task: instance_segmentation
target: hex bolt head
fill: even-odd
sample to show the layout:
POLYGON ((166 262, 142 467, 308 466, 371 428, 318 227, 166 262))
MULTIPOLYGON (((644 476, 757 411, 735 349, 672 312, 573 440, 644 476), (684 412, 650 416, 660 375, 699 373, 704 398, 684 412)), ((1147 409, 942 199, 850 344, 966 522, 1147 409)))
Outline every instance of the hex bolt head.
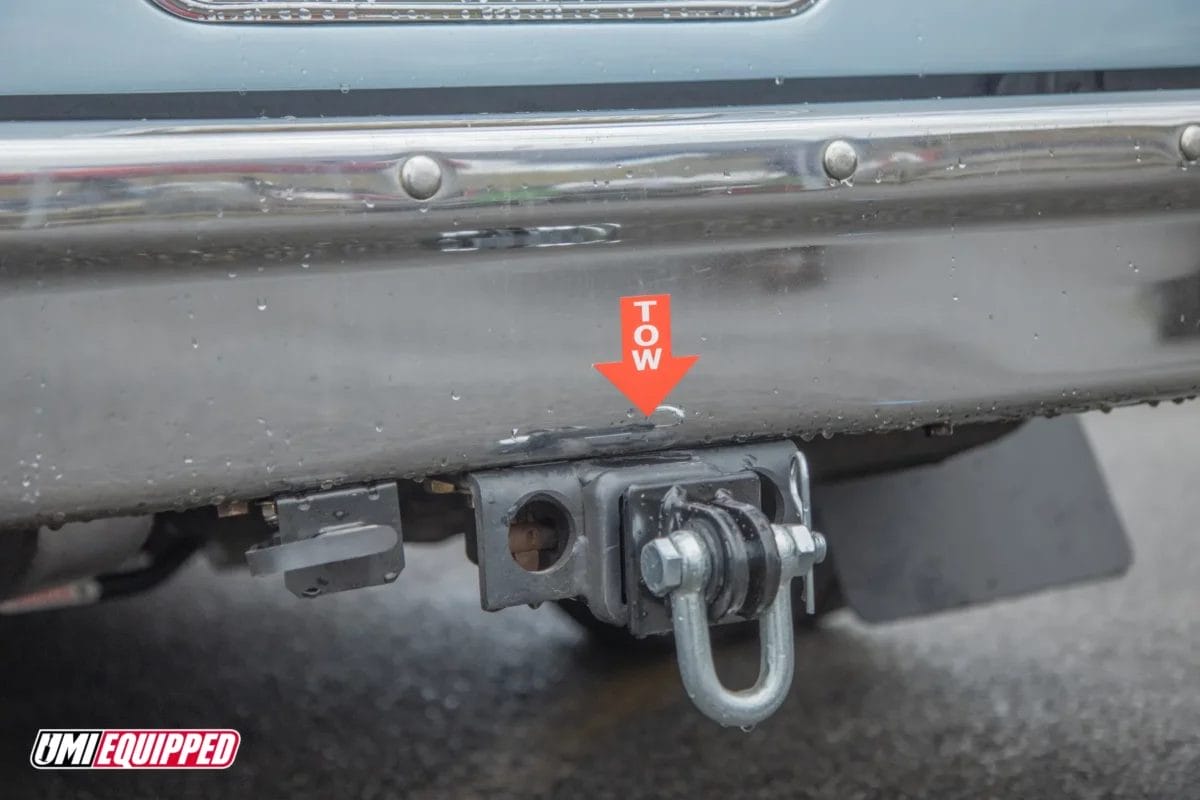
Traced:
POLYGON ((442 169, 438 162, 429 156, 421 155, 416 155, 405 160, 400 171, 401 184, 405 192, 415 200, 427 200, 434 196, 440 188, 442 183, 442 169))
POLYGON ((1190 124, 1183 131, 1181 135, 1179 144, 1182 155, 1186 160, 1193 161, 1200 159, 1200 124, 1190 124))
POLYGON ((667 538, 656 538, 646 544, 640 553, 640 563, 642 578, 651 592, 657 596, 663 596, 682 584, 683 576, 683 556, 673 542, 667 538))
POLYGON ((823 166, 828 176, 834 180, 843 181, 852 177, 858 166, 858 156, 854 146, 844 140, 834 140, 825 147, 822 156, 823 166))

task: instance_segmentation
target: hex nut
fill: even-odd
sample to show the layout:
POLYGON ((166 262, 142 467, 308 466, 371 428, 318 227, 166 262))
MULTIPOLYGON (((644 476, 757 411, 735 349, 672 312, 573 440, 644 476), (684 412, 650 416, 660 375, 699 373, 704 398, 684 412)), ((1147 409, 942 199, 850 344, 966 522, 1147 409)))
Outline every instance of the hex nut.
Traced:
POLYGON ((683 557, 674 543, 669 538, 657 538, 644 545, 640 555, 640 562, 642 578, 649 590, 657 596, 663 596, 681 584, 683 579, 683 557))
POLYGON ((1183 131, 1181 135, 1179 144, 1181 152, 1185 159, 1192 161, 1200 159, 1200 124, 1189 124, 1183 131))
POLYGON ((781 536, 790 542, 787 551, 793 552, 796 558, 812 557, 812 563, 822 563, 827 555, 828 545, 824 536, 820 533, 810 530, 802 524, 794 523, 776 523, 771 526, 777 537, 781 536))
POLYGON ((822 160, 825 171, 830 178, 839 181, 847 180, 852 177, 858 167, 858 156, 854 146, 844 140, 834 140, 825 147, 822 156, 822 160))
POLYGON ((405 160, 400 170, 400 178, 402 187, 409 196, 416 200, 427 200, 433 197, 441 187, 443 177, 441 167, 437 161, 427 155, 416 155, 405 160))

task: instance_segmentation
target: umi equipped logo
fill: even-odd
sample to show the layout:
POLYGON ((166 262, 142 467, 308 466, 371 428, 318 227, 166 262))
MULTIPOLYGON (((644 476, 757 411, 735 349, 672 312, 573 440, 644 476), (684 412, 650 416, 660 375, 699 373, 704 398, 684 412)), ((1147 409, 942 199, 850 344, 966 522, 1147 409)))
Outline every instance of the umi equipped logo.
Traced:
POLYGON ((240 732, 230 729, 40 729, 36 735, 29 761, 36 769, 225 769, 233 764, 240 744, 240 732))

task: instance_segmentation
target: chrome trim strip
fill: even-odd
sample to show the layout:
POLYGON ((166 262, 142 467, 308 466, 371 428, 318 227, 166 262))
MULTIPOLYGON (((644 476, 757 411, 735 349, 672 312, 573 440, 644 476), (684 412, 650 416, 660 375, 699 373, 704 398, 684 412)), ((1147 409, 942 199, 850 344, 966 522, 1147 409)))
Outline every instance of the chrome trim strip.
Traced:
POLYGON ((0 524, 202 504, 320 484, 768 436, 867 432, 1070 411, 1200 391, 1200 166, 1180 154, 1181 135, 1200 118, 1200 92, 1015 106, 1016 101, 780 109, 592 117, 152 125, 0 124, 0 342, 0 524), (613 357, 620 295, 671 292, 676 350, 701 357, 656 417, 644 421, 590 365, 613 357), (822 153, 835 138, 856 149, 856 174, 844 183, 826 177, 822 153), (405 181, 404 163, 415 154, 428 157, 405 181))
MULTIPOLYGON (((611 116, 521 117, 436 120, 130 125, 101 136, 52 136, 6 142, 0 156, 0 187, 11 186, 0 202, 0 233, 20 230, 22 239, 73 237, 191 230, 190 224, 213 234, 230 232, 339 229, 410 243, 449 231, 452 223, 473 228, 573 224, 604 224, 614 220, 592 218, 599 206, 620 225, 626 242, 662 243, 664 218, 672 219, 671 240, 747 239, 741 228, 749 223, 811 235, 862 232, 865 210, 871 210, 870 231, 944 224, 961 215, 973 223, 1130 212, 1156 207, 1163 192, 1177 194, 1181 206, 1192 202, 1198 172, 1180 155, 1179 138, 1189 121, 1200 119, 1200 102, 1140 101, 932 112, 868 115, 812 112, 809 107, 611 116), (410 196, 400 180, 404 163, 413 157, 432 157, 444 171, 436 194, 425 201, 410 196), (833 140, 849 141, 857 152, 856 173, 846 181, 830 179, 822 163, 824 148, 833 140), (368 222, 387 217, 386 231, 368 222)), ((427 259, 427 242, 396 257, 427 259)), ((73 123, 52 123, 36 129, 67 134, 73 123)))
POLYGON ((149 0, 154 4, 184 19, 220 23, 288 23, 297 24, 367 22, 410 23, 414 22, 543 21, 637 20, 644 21, 727 20, 761 19, 794 16, 812 7, 818 0, 504 0, 460 2, 440 0, 317 0, 313 3, 303 0, 149 0))

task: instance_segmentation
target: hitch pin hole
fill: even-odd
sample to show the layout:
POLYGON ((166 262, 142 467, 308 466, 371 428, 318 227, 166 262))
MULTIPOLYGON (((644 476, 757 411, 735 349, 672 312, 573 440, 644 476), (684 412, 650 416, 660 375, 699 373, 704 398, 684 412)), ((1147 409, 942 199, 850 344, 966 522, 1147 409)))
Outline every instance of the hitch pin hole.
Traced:
POLYGON ((570 524, 567 512, 555 501, 544 496, 532 498, 520 506, 513 516, 509 527, 508 536, 509 549, 514 561, 526 571, 537 572, 548 569, 558 562, 565 552, 570 536, 570 524))

